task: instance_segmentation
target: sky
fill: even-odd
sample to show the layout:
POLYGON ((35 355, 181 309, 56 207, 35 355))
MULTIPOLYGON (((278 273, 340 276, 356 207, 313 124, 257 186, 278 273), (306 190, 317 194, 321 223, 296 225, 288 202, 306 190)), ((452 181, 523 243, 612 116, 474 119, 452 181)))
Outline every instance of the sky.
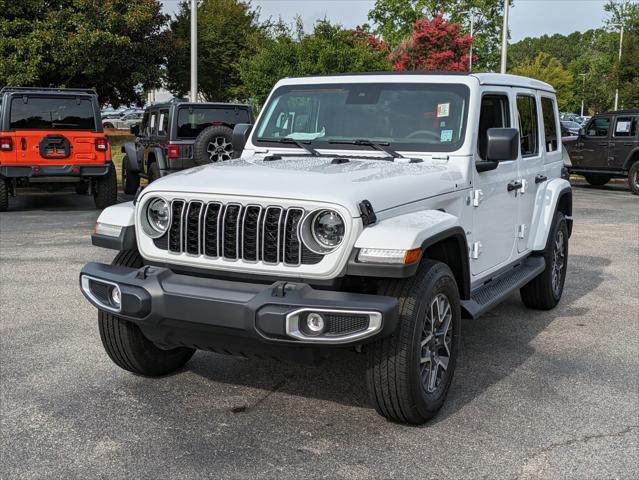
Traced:
MULTIPOLYGON (((514 6, 511 10, 510 18, 511 42, 516 42, 526 37, 557 33, 566 34, 587 29, 601 27, 606 14, 603 9, 606 0, 513 0, 514 6)), ((251 0, 253 5, 261 8, 261 18, 280 17, 287 22, 292 22, 296 15, 301 15, 307 30, 317 20, 325 17, 346 27, 353 27, 367 22, 367 14, 374 4, 374 0, 251 0)), ((175 13, 180 0, 162 0, 165 13, 175 13)))

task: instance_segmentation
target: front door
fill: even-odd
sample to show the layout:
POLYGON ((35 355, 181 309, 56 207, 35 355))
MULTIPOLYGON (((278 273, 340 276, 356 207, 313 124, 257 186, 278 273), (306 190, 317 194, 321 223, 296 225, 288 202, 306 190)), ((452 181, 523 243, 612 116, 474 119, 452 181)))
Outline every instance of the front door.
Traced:
POLYGON ((621 169, 633 150, 639 146, 639 116, 629 115, 620 115, 615 119, 612 131, 612 138, 610 143, 609 162, 609 167, 616 169, 621 169))
POLYGON ((590 121, 585 130, 585 135, 580 135, 573 150, 574 162, 575 167, 587 169, 608 169, 608 154, 611 118, 610 116, 597 116, 590 121))
MULTIPOLYGON (((472 275, 477 275, 495 269, 509 261, 514 249, 514 228, 517 218, 517 200, 514 194, 508 191, 508 184, 518 178, 518 160, 499 162, 497 169, 481 172, 474 170, 474 189, 471 195, 471 202, 474 206, 473 229, 473 243, 470 247, 472 275)), ((483 94, 481 104, 478 137, 478 144, 475 156, 475 162, 486 161, 487 133, 488 128, 506 128, 512 125, 510 88, 502 91, 491 91, 483 94)))

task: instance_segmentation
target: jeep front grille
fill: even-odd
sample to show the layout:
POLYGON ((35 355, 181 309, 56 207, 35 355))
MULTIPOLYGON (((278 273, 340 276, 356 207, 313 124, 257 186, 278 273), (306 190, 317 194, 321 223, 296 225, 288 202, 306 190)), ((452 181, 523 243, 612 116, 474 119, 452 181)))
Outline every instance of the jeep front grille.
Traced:
POLYGON ((204 202, 197 200, 187 202, 183 200, 172 200, 171 205, 171 221, 167 235, 153 241, 156 247, 174 253, 186 253, 190 255, 250 262, 262 262, 275 265, 282 263, 287 265, 316 264, 322 260, 323 255, 317 254, 306 248, 299 237, 299 225, 305 214, 304 209, 296 207, 286 209, 279 206, 244 205, 237 203, 204 202))

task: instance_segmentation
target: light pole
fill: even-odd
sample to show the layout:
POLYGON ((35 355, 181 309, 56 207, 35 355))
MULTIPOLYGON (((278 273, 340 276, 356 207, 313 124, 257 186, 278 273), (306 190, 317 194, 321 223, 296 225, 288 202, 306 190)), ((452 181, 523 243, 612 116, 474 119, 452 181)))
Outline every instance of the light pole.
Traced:
POLYGON ((469 57, 469 72, 472 72, 473 56, 474 31, 475 14, 473 9, 466 11, 460 13, 463 14, 468 14, 470 17, 470 35, 473 40, 473 44, 472 42, 470 46, 469 57))
POLYGON ((508 34, 508 26, 509 4, 509 0, 504 0, 504 6, 503 27, 502 34, 501 57, 501 73, 505 74, 507 70, 507 56, 508 34))
POLYGON ((584 115, 585 94, 585 80, 586 74, 582 73, 578 75, 582 77, 582 94, 581 109, 580 116, 583 117, 584 115))
MULTIPOLYGON (((621 65, 622 53, 623 39, 624 31, 624 27, 623 23, 614 25, 620 27, 620 34, 619 53, 618 57, 619 61, 618 68, 620 69, 621 65)), ((615 111, 618 110, 619 90, 619 77, 617 74, 615 95, 614 108, 615 111)))
POLYGON ((191 81, 190 94, 190 102, 197 102, 198 90, 197 67, 197 0, 191 0, 191 68, 190 77, 191 81))

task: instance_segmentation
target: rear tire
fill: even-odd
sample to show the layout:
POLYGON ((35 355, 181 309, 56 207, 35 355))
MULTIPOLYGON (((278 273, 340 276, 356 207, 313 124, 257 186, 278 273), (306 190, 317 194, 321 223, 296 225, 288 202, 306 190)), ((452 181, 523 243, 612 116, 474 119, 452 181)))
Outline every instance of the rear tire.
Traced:
POLYGON ((210 126, 205 129, 199 134, 194 143, 193 149, 194 153, 194 162, 198 165, 203 165, 230 160, 236 157, 232 143, 232 136, 233 132, 231 128, 224 126, 210 126))
POLYGON ((156 161, 149 166, 148 171, 148 182, 149 184, 158 179, 161 177, 160 170, 158 165, 156 161))
MULTIPOLYGON (((144 336, 138 326, 133 323, 117 317, 104 311, 98 310, 98 317, 99 331, 104 348, 113 362, 121 368, 136 374, 151 377, 163 376, 173 372, 182 367, 195 353, 194 349, 181 347, 169 350, 164 350, 159 348, 144 336)), ((112 265, 136 268, 143 266, 143 261, 137 250, 120 251, 113 261, 112 265)))
POLYGON ((432 418, 442 406, 452 382, 460 343, 461 311, 459 293, 454 276, 449 267, 443 263, 431 260, 423 260, 418 272, 413 278, 383 281, 378 294, 397 297, 400 303, 398 324, 395 331, 391 336, 378 341, 368 347, 367 383, 371 400, 379 414, 392 421, 413 424, 421 424, 432 418))
POLYGON ((117 178, 114 166, 112 164, 107 174, 104 176, 98 178, 95 183, 94 199, 96 208, 103 209, 108 207, 117 203, 117 178))
POLYGON ((128 163, 128 156, 125 155, 122 161, 122 178, 123 192, 128 195, 132 195, 136 193, 140 185, 140 178, 138 174, 130 171, 127 167, 128 163))
POLYGON ((630 167, 628 178, 630 188, 633 194, 639 195, 639 160, 636 160, 634 164, 630 167))
POLYGON ((8 210, 9 196, 9 187, 7 183, 4 179, 0 178, 0 212, 5 212, 8 210))
POLYGON ((553 226, 549 235, 545 249, 542 254, 546 262, 546 269, 530 282, 520 289, 520 295, 525 306, 532 309, 549 310, 557 305, 562 295, 566 276, 568 255, 568 227, 563 213, 558 211, 555 215, 553 226))
POLYGON ((602 186, 608 183, 611 179, 611 177, 602 175, 585 175, 585 178, 587 182, 591 185, 596 186, 602 186))

